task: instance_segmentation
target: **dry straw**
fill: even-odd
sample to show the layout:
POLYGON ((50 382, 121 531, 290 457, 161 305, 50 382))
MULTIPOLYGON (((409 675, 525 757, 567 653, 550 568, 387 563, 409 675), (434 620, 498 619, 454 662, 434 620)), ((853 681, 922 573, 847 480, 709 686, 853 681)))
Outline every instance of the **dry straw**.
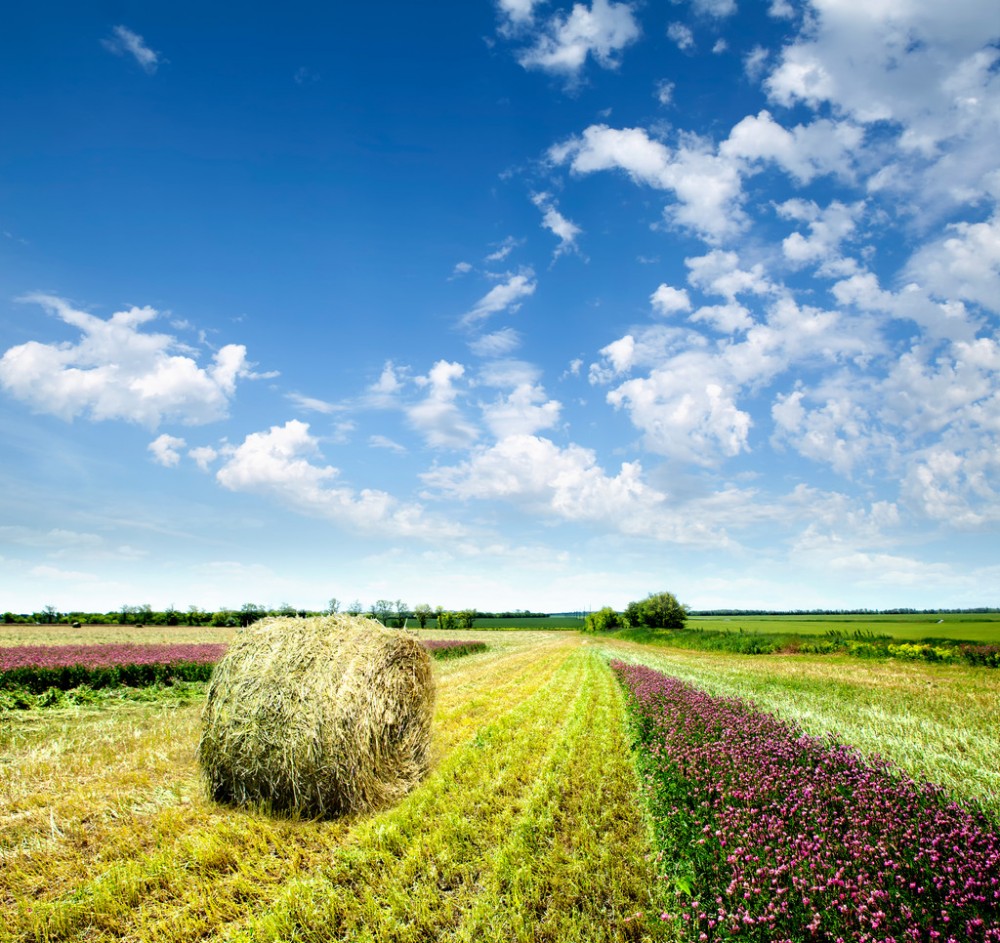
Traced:
POLYGON ((240 631, 213 674, 208 690, 198 754, 213 799, 238 804, 261 802, 276 811, 320 818, 380 808, 399 800, 426 772, 434 694, 431 660, 422 643, 407 633, 388 630, 373 620, 345 615, 312 619, 270 618, 240 631))

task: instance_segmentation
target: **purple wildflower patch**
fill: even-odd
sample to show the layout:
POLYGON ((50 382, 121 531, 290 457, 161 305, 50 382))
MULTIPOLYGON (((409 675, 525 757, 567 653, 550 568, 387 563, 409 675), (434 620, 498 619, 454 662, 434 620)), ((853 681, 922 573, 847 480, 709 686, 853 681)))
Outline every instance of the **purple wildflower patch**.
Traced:
POLYGON ((97 668, 124 665, 186 663, 215 664, 221 657, 228 646, 216 644, 106 644, 51 646, 20 646, 0 649, 0 672, 23 667, 56 668, 74 666, 97 668))
POLYGON ((611 663, 625 690, 638 741, 640 768, 662 862, 678 893, 676 907, 662 918, 679 922, 698 940, 792 941, 1000 943, 1000 836, 985 816, 951 802, 940 787, 916 782, 885 761, 865 761, 855 749, 803 734, 800 730, 737 699, 715 697, 644 666, 611 663))
MULTIPOLYGON (((228 645, 217 643, 193 644, 136 644, 126 643, 58 646, 23 646, 0 648, 0 688, 25 690, 38 694, 52 688, 67 691, 85 684, 96 689, 123 685, 134 687, 177 681, 207 681, 214 665, 225 653, 228 645)), ((487 650, 485 642, 464 640, 426 640, 423 644, 436 659, 459 657, 487 650)))
POLYGON ((40 693, 50 688, 69 690, 85 684, 95 689, 124 685, 134 687, 177 681, 200 681, 207 680, 215 663, 221 658, 227 646, 223 644, 184 644, 162 645, 136 644, 97 644, 60 646, 22 646, 0 649, 0 687, 25 689, 33 693, 40 693))
POLYGON ((424 640, 423 643, 433 658, 444 659, 461 656, 487 651, 486 643, 479 641, 457 640, 424 640))

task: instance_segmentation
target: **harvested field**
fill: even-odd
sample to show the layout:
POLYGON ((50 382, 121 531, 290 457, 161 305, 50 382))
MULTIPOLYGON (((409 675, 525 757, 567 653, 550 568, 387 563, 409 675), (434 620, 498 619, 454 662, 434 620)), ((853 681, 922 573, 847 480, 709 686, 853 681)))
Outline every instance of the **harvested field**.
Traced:
POLYGON ((647 931, 636 912, 651 913, 648 834, 636 800, 637 782, 624 735, 621 692, 605 663, 572 634, 506 633, 488 652, 434 664, 438 687, 431 747, 431 771, 426 781, 396 807, 377 815, 322 822, 278 818, 216 805, 204 797, 195 760, 201 706, 125 705, 111 709, 37 712, 4 727, 0 742, 5 775, 0 790, 0 903, 12 917, 0 930, 4 940, 286 940, 290 939, 617 940, 652 938, 664 932, 655 920, 647 931))
MULTIPOLYGON (((0 940, 146 941, 515 940, 531 941, 698 940, 674 922, 659 920, 674 888, 654 879, 668 867, 656 859, 627 729, 624 694, 607 666, 609 658, 642 661, 717 694, 739 694, 819 735, 831 734, 871 755, 882 753, 920 780, 936 781, 1000 822, 993 757, 1000 754, 1000 674, 961 667, 800 656, 761 658, 649 648, 565 632, 490 633, 489 650, 433 664, 437 690, 427 778, 397 804, 376 814, 320 822, 223 807, 206 799, 195 760, 203 695, 6 714, 0 724, 0 906, 11 917, 0 926, 0 940)), ((448 639, 482 641, 484 632, 449 633, 448 639)))

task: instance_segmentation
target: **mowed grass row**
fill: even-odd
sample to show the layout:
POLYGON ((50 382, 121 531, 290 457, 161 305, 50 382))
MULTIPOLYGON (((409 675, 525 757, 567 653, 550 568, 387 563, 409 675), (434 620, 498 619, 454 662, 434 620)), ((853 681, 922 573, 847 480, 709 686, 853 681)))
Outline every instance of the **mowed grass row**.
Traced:
POLYGON ((961 666, 898 661, 866 661, 840 656, 752 656, 648 647, 626 642, 606 642, 600 647, 608 657, 639 662, 671 676, 687 681, 711 694, 743 698, 816 736, 832 735, 870 757, 881 756, 897 764, 917 780, 936 783, 948 789, 958 801, 979 805, 996 824, 1000 819, 1000 672, 961 666))
POLYGON ((432 772, 426 781, 397 807, 371 817, 325 823, 294 821, 216 806, 204 798, 194 761, 200 706, 129 705, 97 711, 57 712, 0 735, 4 774, 0 798, 0 906, 13 916, 0 925, 0 939, 7 940, 619 940, 647 938, 662 931, 651 915, 648 835, 636 799, 637 785, 624 734, 622 695, 604 661, 572 635, 525 634, 480 655, 439 664, 432 772))

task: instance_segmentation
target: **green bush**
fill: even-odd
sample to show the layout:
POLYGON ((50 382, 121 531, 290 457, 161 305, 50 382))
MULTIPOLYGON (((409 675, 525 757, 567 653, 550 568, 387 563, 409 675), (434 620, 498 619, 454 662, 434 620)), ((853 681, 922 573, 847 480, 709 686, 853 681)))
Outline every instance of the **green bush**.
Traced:
POLYGON ((603 607, 603 608, 587 615, 585 622, 585 631, 592 632, 598 632, 609 631, 624 627, 626 623, 624 617, 611 607, 603 607))

